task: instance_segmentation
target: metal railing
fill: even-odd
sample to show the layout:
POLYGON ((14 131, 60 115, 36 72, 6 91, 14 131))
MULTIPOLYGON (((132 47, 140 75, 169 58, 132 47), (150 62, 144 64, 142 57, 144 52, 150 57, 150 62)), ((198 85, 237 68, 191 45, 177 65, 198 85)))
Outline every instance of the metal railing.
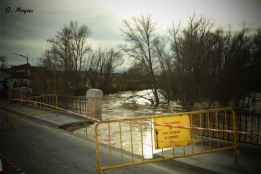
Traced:
MULTIPOLYGON (((236 110, 235 112, 237 117, 237 123, 238 133, 237 138, 240 143, 256 144, 257 145, 261 144, 261 114, 259 114, 252 112, 240 110, 236 110)), ((210 134, 205 134, 205 136, 208 136, 214 138, 218 138, 224 140, 231 141, 231 137, 224 133, 220 134, 217 134, 213 132, 210 134)), ((222 128, 224 127, 222 117, 218 117, 218 119, 209 121, 213 124, 216 125, 217 125, 218 128, 222 128)))
POLYGON ((11 100, 14 101, 29 104, 30 106, 39 108, 39 109, 60 111, 63 112, 74 115, 86 118, 90 121, 93 122, 97 122, 101 120, 88 116, 87 113, 87 98, 86 98, 82 96, 58 96, 54 94, 49 94, 47 95, 25 97, 15 98, 11 100))
POLYGON ((237 111, 236 111, 238 118, 238 123, 237 121, 239 131, 238 138, 239 142, 243 143, 247 143, 260 145, 261 143, 261 114, 259 114, 252 112, 239 110, 237 111), (245 133, 240 133, 243 132, 245 133))
POLYGON ((96 138, 96 164, 97 174, 107 170, 154 162, 179 158, 232 149, 236 152, 238 147, 237 117, 234 111, 230 108, 223 108, 221 109, 217 109, 198 111, 193 112, 175 113, 171 115, 162 115, 150 116, 126 119, 101 121, 97 123, 95 128, 96 138), (188 122, 177 125, 178 121, 181 117, 188 118, 188 122), (219 138, 224 136, 228 137, 228 140, 219 138), (187 140, 181 140, 185 135, 187 140), (180 144, 179 140, 187 143, 180 144), (159 134, 163 137, 158 137, 159 134))
MULTIPOLYGON (((96 143, 96 165, 98 174, 106 170, 166 160, 203 154, 231 149, 238 153, 238 142, 257 144, 261 144, 261 131, 260 127, 261 121, 261 115, 245 111, 235 111, 231 108, 221 108, 190 112, 176 113, 169 115, 157 115, 124 119, 110 120, 102 121, 93 119, 96 123, 94 130, 88 130, 86 127, 84 134, 87 136, 94 131, 92 135, 95 139, 96 143), (158 126, 176 130, 174 131, 181 132, 186 129, 190 138, 190 142, 182 146, 178 145, 175 141, 171 145, 167 143, 166 147, 162 146, 158 146, 159 140, 157 136, 158 126), (185 116, 189 119, 189 124, 178 126, 167 121, 163 124, 159 124, 159 120, 167 118, 175 118, 185 116)), ((86 113, 87 99, 84 97, 67 97, 52 95, 43 95, 18 100, 22 102, 27 102, 41 108, 53 108, 74 113, 86 113)))
POLYGON ((46 95, 34 96, 26 98, 24 99, 27 99, 38 102, 39 104, 38 106, 41 108, 45 106, 41 105, 41 104, 45 104, 54 106, 58 107, 75 112, 80 113, 87 113, 87 104, 88 100, 87 100, 86 96, 60 96, 53 94, 48 94, 46 95))
MULTIPOLYGON (((53 94, 48 94, 44 95, 28 97, 23 97, 18 99, 29 100, 34 101, 33 106, 39 107, 40 109, 51 108, 59 108, 81 114, 87 114, 87 104, 88 100, 87 100, 86 96, 60 96, 53 94)), ((236 110, 237 120, 238 136, 238 140, 240 143, 261 144, 261 114, 256 114, 258 113, 251 112, 244 110, 236 110)), ((229 136, 225 133, 213 133, 215 132, 207 133, 205 131, 204 136, 206 136, 231 141, 231 136, 229 136)), ((220 128, 224 127, 224 121, 222 117, 218 117, 217 119, 210 118, 210 122, 211 126, 216 126, 220 128)))

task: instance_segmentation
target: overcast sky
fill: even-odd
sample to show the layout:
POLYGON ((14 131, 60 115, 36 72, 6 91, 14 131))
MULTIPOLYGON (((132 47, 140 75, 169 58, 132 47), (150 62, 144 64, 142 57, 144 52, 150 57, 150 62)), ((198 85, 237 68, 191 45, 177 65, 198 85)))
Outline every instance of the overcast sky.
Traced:
POLYGON ((199 16, 205 16, 214 22, 217 27, 231 28, 236 30, 244 24, 251 29, 261 27, 261 0, 0 0, 0 56, 7 56, 9 64, 18 64, 26 62, 22 58, 15 56, 14 53, 18 53, 26 55, 30 57, 30 63, 37 64, 41 55, 48 46, 46 40, 54 36, 56 32, 66 25, 72 20, 76 20, 80 24, 85 24, 90 28, 92 33, 90 38, 90 42, 93 47, 115 47, 119 44, 123 43, 120 28, 122 28, 122 20, 127 19, 133 16, 150 15, 157 24, 158 28, 163 31, 167 29, 173 23, 177 24, 180 22, 184 23, 187 18, 194 15, 199 16), (33 10, 33 13, 29 13, 25 14, 12 12, 8 13, 6 11, 9 6, 14 11, 18 8, 33 10))

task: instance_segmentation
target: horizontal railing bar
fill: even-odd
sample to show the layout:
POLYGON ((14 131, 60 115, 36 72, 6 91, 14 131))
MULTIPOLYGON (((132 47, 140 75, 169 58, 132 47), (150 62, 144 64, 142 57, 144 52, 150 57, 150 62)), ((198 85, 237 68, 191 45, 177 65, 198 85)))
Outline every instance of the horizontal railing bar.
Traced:
POLYGON ((48 107, 52 109, 56 109, 56 110, 65 112, 71 114, 85 118, 94 122, 100 122, 100 120, 98 119, 93 118, 85 115, 81 114, 68 110, 65 109, 60 107, 51 105, 44 103, 36 101, 30 100, 26 99, 28 100, 20 99, 11 99, 14 101, 24 102, 38 104, 48 107))
POLYGON ((179 155, 172 157, 162 157, 155 159, 148 159, 139 161, 129 162, 117 164, 110 165, 108 166, 104 166, 100 168, 103 171, 105 171, 117 168, 122 168, 130 166, 146 164, 151 163, 159 162, 165 160, 172 160, 180 158, 189 157, 199 155, 210 153, 222 151, 227 150, 235 149, 237 147, 235 146, 231 146, 227 147, 217 148, 216 149, 204 151, 205 152, 192 153, 194 154, 179 155))
POLYGON ((222 112, 229 111, 233 112, 233 109, 230 107, 225 107, 227 108, 210 109, 206 110, 202 110, 186 112, 181 112, 169 114, 161 115, 153 115, 143 116, 136 118, 131 118, 115 119, 105 120, 100 123, 118 122, 121 121, 121 122, 125 121, 142 120, 147 120, 156 118, 160 118, 164 116, 168 117, 169 116, 176 116, 180 115, 195 114, 205 113, 214 112, 219 112, 224 111, 222 112))

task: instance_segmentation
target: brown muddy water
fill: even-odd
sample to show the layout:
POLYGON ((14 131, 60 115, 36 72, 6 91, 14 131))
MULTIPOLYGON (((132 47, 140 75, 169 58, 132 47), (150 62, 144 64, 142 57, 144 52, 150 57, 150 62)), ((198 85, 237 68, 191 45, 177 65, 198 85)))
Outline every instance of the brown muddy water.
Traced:
MULTIPOLYGON (((150 158, 154 151, 157 151, 153 148, 154 144, 153 129, 153 124, 151 120, 144 120, 141 124, 137 123, 127 122, 119 124, 120 123, 106 124, 101 124, 99 127, 99 141, 103 144, 107 144, 111 147, 117 148, 133 153, 137 155, 142 155, 147 158, 150 158)), ((143 91, 134 92, 128 91, 106 96, 103 99, 102 119, 105 120, 116 119, 131 118, 135 117, 138 118, 142 116, 151 115, 161 115, 173 113, 175 108, 180 107, 174 102, 169 105, 165 104, 161 104, 156 108, 150 105, 150 101, 140 97, 130 97, 133 96, 140 95, 144 96, 148 98, 152 97, 150 90, 145 90, 143 91)), ((89 125, 89 126, 75 130, 73 133, 77 136, 88 139, 95 140, 95 125, 89 125)), ((164 103, 164 97, 160 96, 161 103, 164 103)))

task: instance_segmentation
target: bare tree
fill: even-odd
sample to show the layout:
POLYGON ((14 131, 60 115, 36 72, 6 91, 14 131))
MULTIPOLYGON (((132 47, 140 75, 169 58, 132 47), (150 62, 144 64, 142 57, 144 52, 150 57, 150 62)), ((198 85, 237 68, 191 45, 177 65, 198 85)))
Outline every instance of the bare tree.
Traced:
POLYGON ((90 32, 89 28, 86 25, 78 26, 77 22, 73 22, 71 21, 69 25, 70 26, 66 26, 62 29, 63 30, 58 32, 55 38, 49 39, 48 41, 51 45, 50 49, 48 51, 48 55, 51 56, 51 61, 63 70, 66 71, 81 71, 83 67, 84 60, 83 60, 85 55, 90 49, 90 48, 87 43, 87 40, 89 36, 90 32))
POLYGON ((122 49, 125 53, 127 53, 129 57, 134 58, 135 61, 142 64, 151 81, 151 87, 154 95, 155 103, 156 107, 159 103, 158 88, 158 84, 157 79, 155 74, 156 62, 155 64, 156 58, 153 53, 153 41, 156 37, 155 28, 153 23, 150 17, 146 17, 142 16, 140 17, 134 17, 130 20, 124 20, 125 29, 124 27, 123 32, 123 33, 127 42, 127 46, 126 44, 122 49))
POLYGON ((123 62, 122 55, 120 51, 117 51, 113 49, 104 49, 98 48, 100 49, 95 50, 88 59, 87 64, 87 70, 90 83, 91 87, 96 87, 103 89, 105 93, 109 93, 111 92, 112 84, 112 75, 116 68, 122 64, 123 62))
POLYGON ((153 41, 153 45, 154 53, 157 58, 159 64, 160 70, 159 77, 159 86, 161 90, 162 88, 161 92, 167 100, 169 102, 173 98, 174 94, 174 90, 172 89, 173 83, 176 83, 173 80, 174 69, 175 65, 174 64, 174 60, 170 54, 169 51, 168 46, 168 42, 166 38, 164 37, 158 37, 153 41))
POLYGON ((69 26, 65 26, 61 31, 58 31, 55 37, 48 40, 48 42, 50 45, 49 49, 46 50, 44 55, 42 59, 42 64, 49 70, 55 71, 55 79, 56 77, 56 71, 62 72, 63 76, 62 78, 64 82, 65 88, 71 91, 76 89, 81 88, 85 85, 84 79, 82 71, 84 70, 84 64, 87 58, 86 54, 90 49, 87 41, 89 36, 90 32, 89 28, 85 25, 80 26, 75 22, 70 22, 69 26))
POLYGON ((176 88, 178 96, 177 97, 186 104, 192 105, 195 100, 199 100, 204 99, 210 94, 209 86, 214 84, 210 83, 213 79, 210 72, 211 66, 212 61, 215 59, 214 55, 217 45, 214 36, 211 31, 212 25, 207 19, 203 18, 199 18, 191 17, 188 21, 187 26, 182 31, 177 28, 172 28, 170 31, 171 49, 171 53, 173 58, 175 62, 175 73, 174 78, 177 83, 176 88))

